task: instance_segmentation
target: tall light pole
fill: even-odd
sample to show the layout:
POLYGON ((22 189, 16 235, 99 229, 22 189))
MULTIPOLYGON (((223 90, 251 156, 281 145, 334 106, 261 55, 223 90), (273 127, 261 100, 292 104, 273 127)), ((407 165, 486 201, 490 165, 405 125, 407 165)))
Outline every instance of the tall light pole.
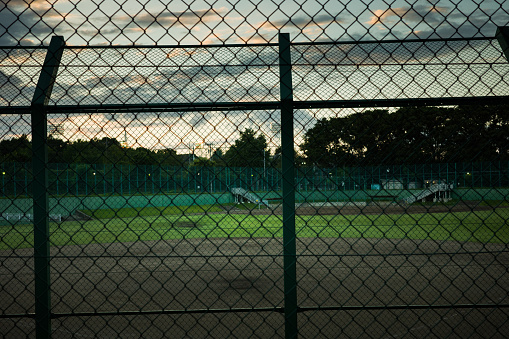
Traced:
POLYGON ((266 191, 266 162, 265 151, 265 147, 263 150, 263 190, 266 191))

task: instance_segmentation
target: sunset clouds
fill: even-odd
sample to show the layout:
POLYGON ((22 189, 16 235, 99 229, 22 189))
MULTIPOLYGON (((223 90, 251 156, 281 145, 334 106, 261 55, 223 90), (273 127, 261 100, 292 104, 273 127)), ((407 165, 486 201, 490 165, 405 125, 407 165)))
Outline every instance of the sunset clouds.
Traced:
POLYGON ((431 1, 419 0, 410 4, 403 1, 398 1, 390 5, 383 1, 376 0, 367 4, 355 1, 322 3, 316 0, 307 0, 300 5, 295 2, 262 0, 258 2, 217 0, 212 4, 202 0, 187 2, 173 0, 163 3, 151 0, 141 3, 136 0, 127 0, 123 2, 82 0, 78 1, 60 0, 36 0, 32 1, 14 0, 4 0, 0 6, 0 45, 36 45, 47 44, 51 35, 59 34, 64 36, 68 44, 77 45, 162 44, 206 44, 275 42, 278 31, 290 32, 293 41, 364 40, 417 38, 471 36, 492 36, 496 25, 508 25, 509 18, 508 9, 494 1, 485 1, 479 4, 471 0, 463 0, 456 4, 450 1, 431 1))
MULTIPOLYGON (((293 42, 341 42, 341 44, 295 46, 292 52, 295 100, 351 100, 489 95, 507 92, 507 84, 501 80, 496 48, 487 41, 452 43, 403 42, 410 39, 493 37, 497 26, 509 25, 509 10, 504 2, 463 0, 403 1, 329 1, 307 0, 301 2, 278 0, 240 1, 147 1, 35 0, 4 0, 0 6, 0 46, 46 46, 53 35, 62 35, 68 44, 51 98, 51 105, 75 105, 167 103, 200 103, 277 101, 279 97, 277 46, 212 47, 202 48, 196 45, 277 43, 279 32, 289 32, 293 42), (108 49, 80 47, 105 45, 158 45, 151 49, 126 48, 108 49), (399 39, 401 44, 380 44, 399 39), (446 66, 454 62, 461 64, 453 69, 446 66)), ((172 112, 116 115, 115 119, 101 115, 78 115, 65 118, 69 137, 103 136, 120 137, 127 125, 133 138, 141 141, 143 132, 161 136, 160 144, 195 142, 202 133, 215 141, 229 142, 237 137, 232 131, 260 126, 261 132, 268 133, 270 123, 279 121, 278 112, 260 110, 255 112, 172 112), (180 131, 186 135, 179 142, 180 131)), ((45 49, 7 49, 0 50, 0 107, 30 105, 45 49)), ((338 114, 330 110, 310 111, 301 109, 297 122, 303 126, 312 125, 314 117, 338 114)))

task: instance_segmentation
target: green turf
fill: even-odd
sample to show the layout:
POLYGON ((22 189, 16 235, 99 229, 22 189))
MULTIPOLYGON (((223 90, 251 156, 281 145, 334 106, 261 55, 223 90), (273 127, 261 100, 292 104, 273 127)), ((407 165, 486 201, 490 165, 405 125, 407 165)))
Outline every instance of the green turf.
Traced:
MULTIPOLYGON (((506 223, 508 209, 498 209, 490 211, 424 214, 337 216, 297 216, 296 221, 297 237, 385 238, 400 239, 426 239, 444 241, 459 241, 489 243, 509 243, 509 227, 506 223)), ((85 222, 71 221, 50 225, 51 245, 56 246, 76 245, 94 243, 128 242, 173 239, 196 238, 261 237, 282 237, 282 222, 280 216, 212 214, 206 215, 176 215, 140 216, 132 218, 99 219, 85 222)), ((17 225, 0 227, 0 249, 33 247, 33 234, 31 225, 17 225)))
MULTIPOLYGON (((172 215, 204 213, 219 212, 224 211, 224 208, 220 205, 193 205, 191 206, 179 206, 157 207, 128 208, 114 209, 81 210, 82 212, 96 219, 130 218, 152 216, 163 216, 172 215)), ((266 207, 251 203, 236 204, 232 203, 228 203, 223 206, 234 206, 239 209, 249 210, 262 208, 265 209, 266 207)))
POLYGON ((130 208, 114 209, 83 210, 82 212, 97 219, 127 218, 142 217, 151 216, 172 215, 187 214, 202 213, 219 212, 225 210, 219 205, 193 205, 191 206, 179 206, 157 207, 130 208))

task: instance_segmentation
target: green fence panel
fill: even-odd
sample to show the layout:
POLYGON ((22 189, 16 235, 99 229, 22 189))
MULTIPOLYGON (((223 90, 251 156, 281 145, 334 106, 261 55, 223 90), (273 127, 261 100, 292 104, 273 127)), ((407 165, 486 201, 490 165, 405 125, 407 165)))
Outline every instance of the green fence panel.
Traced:
MULTIPOLYGON (((272 167, 264 168, 249 168, 207 167, 199 170, 193 169, 184 169, 178 166, 169 166, 152 165, 150 169, 155 175, 150 177, 144 166, 131 165, 91 164, 75 164, 49 163, 48 168, 49 182, 48 193, 53 196, 78 196, 91 194, 102 195, 133 195, 142 192, 148 194, 188 192, 196 192, 199 185, 202 192, 217 193, 228 191, 232 187, 243 187, 256 192, 281 192, 281 169, 272 167)), ((365 166, 341 168, 299 167, 294 179, 296 191, 337 191, 370 190, 374 187, 389 187, 393 189, 396 184, 406 189, 418 189, 437 182, 448 182, 456 188, 498 188, 503 189, 509 187, 509 161, 475 163, 445 163, 436 168, 429 164, 419 164, 392 166, 389 170, 393 175, 387 176, 387 168, 365 166)), ((2 197, 22 197, 31 195, 31 183, 33 179, 27 163, 2 163, 2 197)))

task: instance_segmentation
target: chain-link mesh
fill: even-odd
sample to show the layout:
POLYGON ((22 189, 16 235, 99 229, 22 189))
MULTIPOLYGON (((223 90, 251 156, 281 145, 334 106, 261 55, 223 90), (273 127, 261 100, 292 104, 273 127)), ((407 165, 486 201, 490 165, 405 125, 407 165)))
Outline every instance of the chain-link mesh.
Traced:
POLYGON ((509 10, 505 2, 441 1, 306 2, 280 1, 201 2, 81 2, 9 1, 0 6, 0 190, 0 336, 7 338, 32 337, 256 338, 279 337, 329 338, 368 337, 505 337, 508 332, 508 255, 509 119, 508 36, 509 10))
POLYGON ((289 32, 295 41, 305 42, 325 40, 332 41, 344 40, 349 41, 395 39, 414 39, 492 37, 496 27, 507 25, 508 7, 504 1, 395 1, 389 2, 377 0, 359 3, 352 1, 265 1, 173 1, 169 2, 129 0, 121 2, 99 1, 86 1, 74 2, 37 0, 31 1, 11 0, 2 3, 1 44, 30 46, 48 43, 53 34, 65 35, 71 45, 164 44, 191 44, 276 42, 278 31, 283 30, 289 32))

